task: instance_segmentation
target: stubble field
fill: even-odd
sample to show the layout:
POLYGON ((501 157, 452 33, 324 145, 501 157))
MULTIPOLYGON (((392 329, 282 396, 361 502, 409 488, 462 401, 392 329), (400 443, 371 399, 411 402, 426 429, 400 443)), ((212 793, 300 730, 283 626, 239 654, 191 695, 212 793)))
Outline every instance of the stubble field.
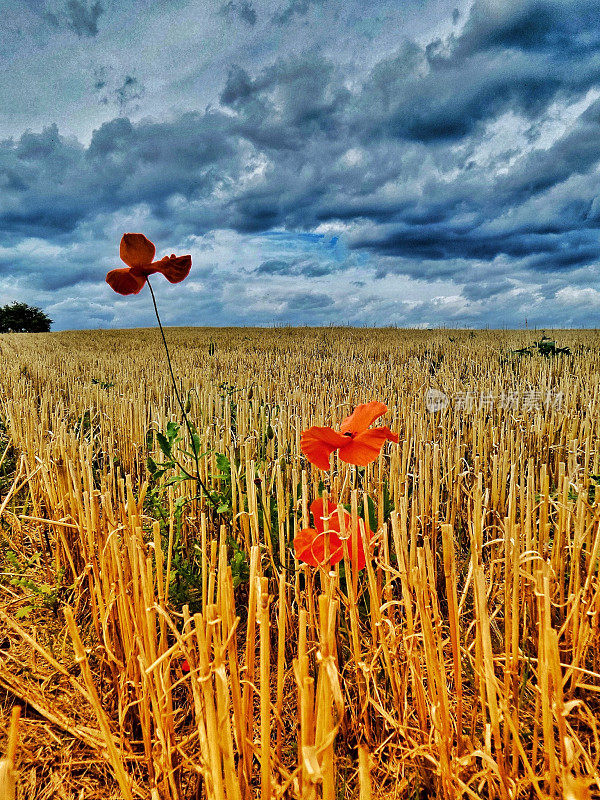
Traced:
MULTIPOLYGON (((195 437, 183 423, 157 330, 2 335, 0 339, 0 753, 15 750, 16 797, 39 800, 106 797, 160 800, 311 798, 600 798, 600 334, 591 331, 519 332, 278 328, 280 329, 167 329, 175 376, 195 437), (356 405, 374 400, 388 405, 382 423, 400 436, 365 469, 344 463, 334 454, 327 472, 310 464, 300 450, 301 432, 313 425, 337 427, 356 405), (314 524, 309 507, 317 497, 339 522, 346 506, 353 531, 369 550, 364 570, 353 569, 348 555, 328 570, 304 564, 294 557, 293 537, 314 524), (23 708, 8 745, 11 708, 23 708)), ((5 762, 0 771, 9 782, 13 764, 5 762)))

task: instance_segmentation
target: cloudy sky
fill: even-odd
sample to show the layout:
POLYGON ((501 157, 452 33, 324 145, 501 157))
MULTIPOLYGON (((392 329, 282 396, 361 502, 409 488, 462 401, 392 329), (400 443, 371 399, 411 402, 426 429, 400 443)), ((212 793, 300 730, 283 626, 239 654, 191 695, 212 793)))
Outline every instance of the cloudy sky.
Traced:
POLYGON ((600 326, 600 4, 593 0, 297 0, 0 0, 0 305, 15 299, 43 307, 55 321, 54 329, 146 326, 154 323, 148 292, 122 299, 103 282, 107 270, 119 266, 118 245, 123 231, 142 231, 157 244, 157 255, 192 253, 193 268, 185 284, 172 287, 158 275, 153 281, 166 325, 355 324, 417 326, 600 326))

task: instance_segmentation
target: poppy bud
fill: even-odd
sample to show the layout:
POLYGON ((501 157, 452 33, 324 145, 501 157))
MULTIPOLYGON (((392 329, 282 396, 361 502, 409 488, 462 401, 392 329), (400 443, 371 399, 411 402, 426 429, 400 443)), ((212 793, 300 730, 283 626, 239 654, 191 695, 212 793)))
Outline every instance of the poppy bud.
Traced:
POLYGON ((191 408, 191 400, 189 395, 186 403, 185 406, 185 412, 186 414, 190 412, 191 408))
POLYGON ((248 393, 248 400, 251 400, 253 396, 253 387, 251 386, 248 393))
POLYGON ((271 440, 274 438, 274 431, 271 425, 269 424, 267 428, 267 437, 270 441, 271 440))

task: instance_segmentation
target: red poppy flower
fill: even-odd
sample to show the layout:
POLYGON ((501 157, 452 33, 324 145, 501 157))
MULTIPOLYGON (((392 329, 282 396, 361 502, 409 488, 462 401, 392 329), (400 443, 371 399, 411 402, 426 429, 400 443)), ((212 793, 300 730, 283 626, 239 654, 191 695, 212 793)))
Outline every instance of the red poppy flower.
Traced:
POLYGON ((183 673, 186 674, 190 672, 190 666, 188 661, 185 657, 181 662, 180 666, 182 670, 183 673))
POLYGON ((400 438, 387 427, 379 427, 368 430, 369 426, 382 415, 387 412, 387 407, 384 403, 374 401, 358 405, 350 416, 343 420, 339 433, 330 427, 313 426, 301 433, 301 449, 311 463, 324 470, 329 469, 329 458, 332 451, 339 450, 339 458, 344 462, 359 466, 366 466, 377 458, 385 441, 389 439, 397 444, 400 438))
MULTIPOLYGON (((343 548, 342 541, 339 536, 340 530, 340 522, 337 508, 331 503, 328 518, 323 517, 323 501, 320 497, 312 502, 310 509, 314 521, 315 529, 311 528, 302 529, 294 538, 294 547, 297 558, 305 563, 317 567, 325 567, 325 547, 326 537, 329 536, 329 563, 333 565, 341 561, 343 557, 343 548)), ((345 509, 343 513, 345 531, 351 563, 360 570, 365 567, 365 556, 362 539, 359 530, 355 527, 357 549, 355 554, 353 546, 352 517, 345 509)), ((368 540, 372 537, 372 533, 368 528, 366 532, 368 540)))
POLYGON ((115 269, 109 272, 106 277, 106 282, 118 293, 124 295, 136 294, 140 292, 144 285, 148 276, 160 272, 172 283, 177 283, 183 281, 189 273, 191 268, 191 255, 177 256, 171 254, 156 262, 152 261, 156 252, 154 244, 141 233, 127 233, 122 236, 120 247, 120 257, 127 267, 115 269))

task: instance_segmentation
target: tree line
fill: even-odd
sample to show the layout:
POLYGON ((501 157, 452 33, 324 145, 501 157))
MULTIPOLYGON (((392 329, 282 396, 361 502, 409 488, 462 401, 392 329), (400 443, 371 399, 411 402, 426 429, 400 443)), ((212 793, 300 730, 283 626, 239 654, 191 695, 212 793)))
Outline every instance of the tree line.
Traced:
POLYGON ((15 302, 0 307, 0 333, 21 332, 48 332, 52 323, 52 319, 39 308, 15 301, 15 302))

